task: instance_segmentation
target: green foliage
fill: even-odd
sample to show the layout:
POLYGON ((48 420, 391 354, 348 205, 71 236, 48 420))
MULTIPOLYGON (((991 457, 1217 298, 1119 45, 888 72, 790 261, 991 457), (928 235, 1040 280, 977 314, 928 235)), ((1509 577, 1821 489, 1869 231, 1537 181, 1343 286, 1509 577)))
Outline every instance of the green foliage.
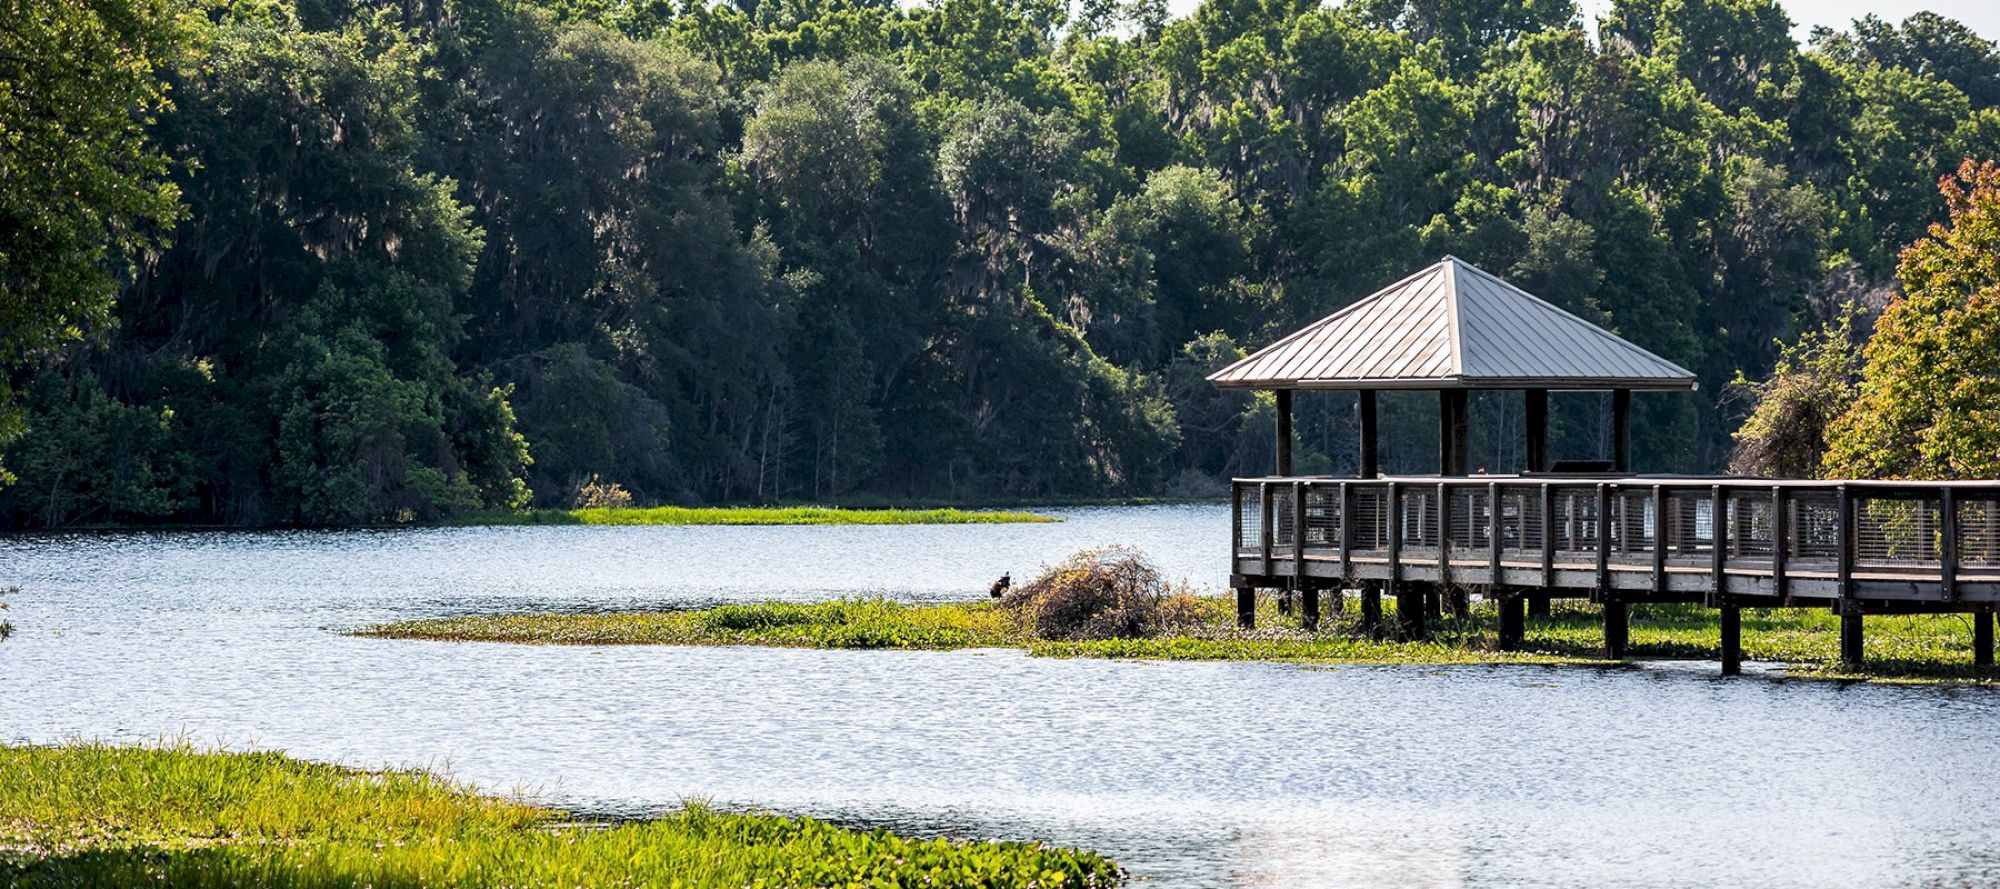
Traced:
POLYGON ((17 887, 169 885, 191 887, 491 886, 782 887, 826 886, 1081 887, 1114 885, 1123 878, 1116 865, 1095 854, 1022 843, 907 839, 883 831, 863 832, 807 819, 722 812, 696 802, 655 820, 617 824, 577 823, 572 815, 480 794, 422 772, 364 772, 263 753, 204 752, 181 746, 138 748, 75 744, 58 747, 0 747, 0 768, 10 779, 0 786, 0 878, 17 887))
MULTIPOLYGON (((627 644, 720 645, 757 644, 789 647, 946 650, 970 647, 1017 647, 1039 656, 1214 661, 1263 661, 1358 664, 1472 664, 1553 663, 1603 666, 1602 617, 1596 607, 1578 602, 1558 602, 1551 617, 1529 617, 1522 651, 1499 651, 1494 608, 1477 602, 1469 616, 1433 620, 1428 641, 1380 639, 1362 624, 1358 608, 1324 614, 1318 632, 1306 632, 1267 599, 1259 604, 1257 630, 1239 630, 1228 597, 1169 599, 1174 623, 1154 632, 1081 639, 1042 638, 1006 610, 988 603, 910 606, 879 600, 732 605, 694 612, 459 617, 407 622, 368 628, 362 635, 390 638, 584 645, 627 644)), ((1858 675, 1840 667, 1839 616, 1823 608, 1745 610, 1741 643, 1745 659, 1786 664, 1788 676, 1991 683, 1990 673, 1974 666, 1966 615, 1870 616, 1868 662, 1858 675)), ((1719 660, 1720 632, 1714 610, 1698 605, 1638 605, 1631 608, 1628 655, 1640 658, 1719 660)), ((1394 602, 1385 602, 1386 620, 1394 625, 1394 602)))
POLYGON ((1865 350, 1859 396, 1830 431, 1825 470, 1834 476, 1931 479, 1994 478, 2000 469, 2000 331, 2000 164, 1965 162, 1956 175, 1940 184, 1950 208, 1950 220, 1904 252, 1899 270, 1904 292, 1883 314, 1865 350))
MULTIPOLYGON (((1897 253, 1944 212, 1930 185, 1966 157, 2000 156, 1993 45, 1953 21, 1925 13, 1893 27, 1871 17, 1801 48, 1773 0, 1617 0, 1593 41, 1569 0, 1210 0, 1170 22, 1159 3, 969 0, 711 4, 613 0, 261 0, 202 8, 119 0, 75 6, 23 0, 33 28, 0 36, 0 148, 0 212, 45 221, 0 232, 61 240, 0 249, 10 344, 0 345, 0 404, 47 383, 31 416, 0 408, 0 456, 20 474, 19 490, 0 495, 0 522, 350 523, 463 517, 527 504, 561 508, 591 478, 615 479, 639 503, 1127 496, 1212 490, 1220 478, 1269 468, 1268 403, 1205 386, 1202 373, 1452 252, 1698 372, 1706 393, 1770 374, 1791 342, 1852 293, 1885 289, 1897 253), (70 122, 79 148, 54 155, 44 118, 70 122), (123 424, 152 430, 122 449, 91 446, 123 424), (56 155, 94 159, 29 176, 56 155)), ((1636 457, 1644 469, 1707 471, 1727 462, 1733 416, 1705 398, 1661 398, 1637 403, 1636 457)), ((1305 399, 1299 466, 1352 466, 1349 401, 1305 399)), ((1384 405, 1385 459, 1393 470, 1428 471, 1433 420, 1408 403, 1384 405)), ((1603 410, 1557 403, 1558 449, 1586 456, 1605 439, 1603 410)), ((1518 446, 1495 436, 1473 460, 1502 472, 1519 467, 1518 446)), ((1494 429, 1519 419, 1514 401, 1479 407, 1494 429)))
POLYGON ((1776 365, 1768 379, 1756 383, 1740 377, 1731 387, 1751 404, 1750 414, 1734 434, 1735 447, 1730 464, 1731 473, 1782 478, 1817 478, 1827 456, 1829 428, 1855 405, 1862 356, 1855 324, 1858 308, 1851 305, 1835 320, 1802 336, 1797 342, 1782 346, 1776 365))

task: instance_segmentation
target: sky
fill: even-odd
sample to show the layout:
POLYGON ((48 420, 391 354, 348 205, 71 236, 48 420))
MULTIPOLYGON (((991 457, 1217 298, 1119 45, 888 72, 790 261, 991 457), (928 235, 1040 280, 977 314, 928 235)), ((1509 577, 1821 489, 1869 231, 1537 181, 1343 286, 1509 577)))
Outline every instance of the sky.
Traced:
MULTIPOLYGON (((1853 19, 1872 13, 1892 22, 1899 22, 1917 11, 1928 10, 1962 21, 1989 39, 2000 38, 2000 0, 1904 0, 1900 2, 1866 2, 1862 0, 1791 0, 1781 3, 1796 24, 1795 35, 1803 41, 1814 25, 1824 25, 1843 31, 1853 19)), ((1579 0, 1586 16, 1592 21, 1611 6, 1611 0, 1579 0)), ((1199 0, 1169 0, 1170 9, 1177 15, 1187 15, 1199 4, 1199 0)))

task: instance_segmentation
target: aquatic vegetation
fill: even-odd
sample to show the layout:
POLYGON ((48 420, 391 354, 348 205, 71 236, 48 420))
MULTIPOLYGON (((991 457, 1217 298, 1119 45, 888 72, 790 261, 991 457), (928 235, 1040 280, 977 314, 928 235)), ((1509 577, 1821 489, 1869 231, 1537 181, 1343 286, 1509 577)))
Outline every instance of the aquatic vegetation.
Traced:
POLYGON ((586 508, 563 510, 490 511, 470 515, 456 524, 485 525, 892 525, 1046 523, 1059 520, 1030 512, 995 510, 968 510, 952 508, 920 509, 861 509, 814 506, 769 507, 666 507, 638 508, 586 508))
MULTIPOLYGON (((1307 632, 1267 600, 1260 607, 1257 630, 1238 630, 1228 597, 1169 599, 1174 622, 1146 635, 1103 638, 1044 638, 1003 606, 987 603, 911 605, 879 600, 731 605, 699 611, 573 615, 483 616, 410 621, 362 629, 362 635, 396 638, 562 644, 741 644, 820 648, 954 649, 972 647, 1014 647, 1040 656, 1188 660, 1279 661, 1363 664, 1559 663, 1605 665, 1599 610, 1585 603, 1556 603, 1551 617, 1530 617, 1521 651, 1498 651, 1497 616, 1491 604, 1477 602, 1468 617, 1432 619, 1428 641, 1379 640, 1362 624, 1358 607, 1324 615, 1319 631, 1307 632)), ((1963 615, 1870 616, 1867 669, 1862 675, 1843 672, 1839 665, 1838 617, 1824 610, 1744 610, 1742 643, 1745 660, 1784 663, 1792 676, 1904 681, 1992 682, 1997 677, 1972 667, 1969 622, 1963 615)), ((1633 605, 1627 651, 1629 658, 1719 659, 1720 633, 1715 612, 1695 605, 1633 605)), ((1385 624, 1394 625, 1394 602, 1385 601, 1385 624)))
POLYGON ((1191 593, 1165 582, 1158 569, 1129 547, 1110 546, 1081 552, 1061 564, 1048 569, 1028 584, 1015 588, 1002 599, 1002 607, 1012 614, 1023 631, 1043 640, 1131 639, 1155 635, 1189 622, 1189 617, 1197 610, 1191 593))
POLYGON ((909 839, 880 831, 854 831, 810 819, 724 812, 696 802, 655 821, 616 823, 584 822, 565 812, 483 795, 425 772, 362 772, 268 753, 205 752, 182 746, 136 748, 78 744, 55 747, 0 747, 0 875, 0 884, 23 889, 66 886, 285 887, 387 886, 638 887, 850 886, 1081 887, 1113 885, 1122 877, 1115 864, 1093 853, 1023 843, 909 839))

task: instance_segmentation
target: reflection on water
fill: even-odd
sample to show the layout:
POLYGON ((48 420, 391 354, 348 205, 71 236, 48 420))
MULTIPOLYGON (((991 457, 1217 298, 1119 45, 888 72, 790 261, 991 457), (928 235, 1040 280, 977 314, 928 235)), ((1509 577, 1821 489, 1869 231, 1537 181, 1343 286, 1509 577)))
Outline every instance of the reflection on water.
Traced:
POLYGON ((1131 542, 1195 584, 1220 585, 1227 510, 1206 506, 1074 510, 1063 525, 889 528, 512 528, 339 533, 107 535, 0 539, 0 584, 22 584, 10 616, 19 632, 0 647, 0 741, 186 736, 357 764, 438 766, 491 790, 525 789, 557 804, 609 814, 647 814, 693 795, 923 833, 1039 839, 1106 850, 1155 886, 1963 885, 1984 882, 2000 865, 1999 696, 1984 692, 1711 679, 1712 663, 1623 670, 1355 668, 1038 660, 1012 652, 895 653, 632 647, 592 649, 349 639, 335 630, 385 619, 469 612, 664 607, 723 600, 871 595, 972 598, 1003 570, 1021 577, 1085 544, 1131 542))

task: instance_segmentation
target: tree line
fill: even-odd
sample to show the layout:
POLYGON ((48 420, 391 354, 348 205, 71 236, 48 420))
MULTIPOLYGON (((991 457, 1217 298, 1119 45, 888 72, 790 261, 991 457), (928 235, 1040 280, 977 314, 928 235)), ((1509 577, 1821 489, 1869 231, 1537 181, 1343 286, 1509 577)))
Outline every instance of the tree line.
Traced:
MULTIPOLYGON (((472 510, 565 504, 579 489, 615 483, 645 502, 1202 494, 1226 476, 1269 469, 1270 400, 1211 389, 1202 377, 1254 348, 1451 252, 1696 371, 1706 397, 1641 397, 1635 414, 1638 463, 1653 469, 1719 469, 1753 400, 1714 397, 1803 360, 1783 343, 1893 301, 1899 251, 1948 215, 1935 184, 1969 157, 2000 157, 2000 52, 1960 23, 1928 13, 1794 40, 1783 8, 1766 0, 1620 0, 1595 24, 1562 0, 1210 0, 1180 19, 1155 0, 736 0, 7 0, 0 42, 0 465, 0 523, 49 526, 121 522, 332 524, 433 520, 472 510)), ((1352 400, 1301 398, 1302 469, 1351 465, 1352 400)), ((1384 404, 1388 467, 1424 470, 1436 405, 1398 396, 1384 404)), ((1511 469, 1518 404, 1481 396, 1479 463, 1511 469)), ((1562 436, 1586 443, 1605 428, 1596 402, 1576 397, 1557 411, 1562 436)))

